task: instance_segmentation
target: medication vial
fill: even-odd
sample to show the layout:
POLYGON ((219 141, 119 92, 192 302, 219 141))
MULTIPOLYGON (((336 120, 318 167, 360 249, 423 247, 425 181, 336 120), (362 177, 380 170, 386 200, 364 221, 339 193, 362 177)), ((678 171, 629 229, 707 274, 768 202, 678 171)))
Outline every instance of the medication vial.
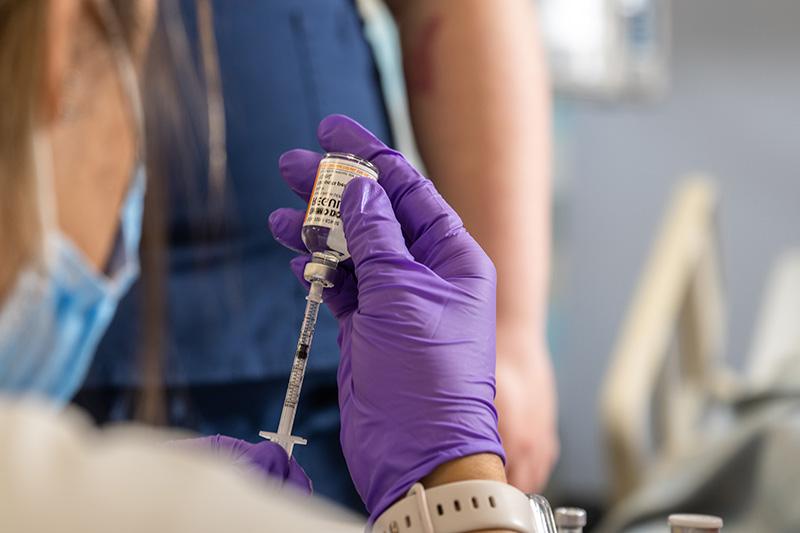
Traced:
POLYGON ((322 254, 335 256, 337 262, 347 259, 350 255, 347 247, 340 214, 342 195, 345 187, 353 178, 362 177, 378 180, 378 170, 372 163, 352 154, 340 153, 327 153, 320 162, 302 230, 302 241, 313 255, 322 254))

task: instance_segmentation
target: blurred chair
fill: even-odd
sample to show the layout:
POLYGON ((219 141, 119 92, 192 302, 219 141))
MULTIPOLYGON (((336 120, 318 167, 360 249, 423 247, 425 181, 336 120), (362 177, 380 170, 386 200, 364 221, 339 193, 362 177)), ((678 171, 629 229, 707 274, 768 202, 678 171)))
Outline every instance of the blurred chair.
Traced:
POLYGON ((785 367, 784 360, 788 357, 796 356, 800 342, 800 248, 786 250, 777 258, 766 284, 763 300, 754 331, 754 340, 747 359, 748 364, 746 373, 755 389, 767 388, 776 381, 777 375, 785 367))
POLYGON ((697 427, 708 423, 703 417, 707 407, 733 389, 731 376, 721 363, 725 325, 723 296, 715 219, 717 200, 716 190, 710 180, 701 176, 690 176, 678 186, 642 273, 616 343, 601 393, 601 419, 612 471, 613 501, 620 501, 640 484, 646 471, 654 464, 668 461, 686 451, 698 437, 697 427))

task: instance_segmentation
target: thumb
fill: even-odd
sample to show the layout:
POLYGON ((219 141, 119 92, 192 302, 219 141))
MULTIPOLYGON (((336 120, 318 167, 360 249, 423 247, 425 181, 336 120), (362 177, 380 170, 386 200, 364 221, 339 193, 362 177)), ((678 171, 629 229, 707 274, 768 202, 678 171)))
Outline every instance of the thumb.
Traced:
POLYGON ((355 178, 347 185, 342 196, 341 215, 348 249, 352 257, 358 277, 371 264, 377 262, 414 261, 406 246, 400 225, 396 218, 390 201, 382 187, 375 181, 368 178, 355 178))

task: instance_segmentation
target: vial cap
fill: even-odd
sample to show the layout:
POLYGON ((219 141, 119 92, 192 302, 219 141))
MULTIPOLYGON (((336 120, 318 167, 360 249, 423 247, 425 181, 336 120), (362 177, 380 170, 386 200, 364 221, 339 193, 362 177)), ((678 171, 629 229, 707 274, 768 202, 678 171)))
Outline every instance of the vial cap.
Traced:
POLYGON ((723 520, 719 517, 710 515, 690 514, 671 514, 668 519, 668 523, 670 526, 699 529, 709 529, 711 530, 723 528, 723 520))
POLYGON ((337 271, 336 267, 338 261, 336 257, 329 254, 319 253, 313 253, 311 262, 305 264, 304 273, 304 279, 309 282, 319 282, 326 288, 333 287, 336 279, 337 271))
POLYGON ((587 522, 585 509, 572 507, 560 507, 555 510, 555 517, 556 525, 560 527, 584 527, 587 522))

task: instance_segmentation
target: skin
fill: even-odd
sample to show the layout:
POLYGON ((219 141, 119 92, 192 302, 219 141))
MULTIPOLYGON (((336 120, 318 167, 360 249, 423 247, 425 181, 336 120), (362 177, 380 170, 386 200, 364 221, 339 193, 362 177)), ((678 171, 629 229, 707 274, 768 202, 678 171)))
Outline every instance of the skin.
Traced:
POLYGON ((558 455, 554 377, 545 338, 549 252, 550 106, 547 77, 533 3, 528 0, 490 2, 483 0, 390 0, 389 4, 400 30, 411 115, 420 151, 427 168, 445 198, 459 212, 467 228, 494 260, 498 274, 497 317, 497 406, 500 417, 500 431, 508 457, 507 470, 509 482, 527 492, 543 489, 558 455))
MULTIPOLYGON (((129 98, 124 91, 117 68, 106 38, 101 34, 92 15, 91 1, 86 0, 51 0, 50 4, 45 84, 39 126, 52 142, 53 174, 58 226, 77 246, 96 270, 102 270, 108 259, 118 231, 119 210, 131 178, 137 146, 136 127, 129 98)), ((155 0, 139 2, 138 29, 131 52, 137 67, 141 69, 155 15, 155 0)))
MULTIPOLYGON (((490 480, 507 482, 503 463, 498 456, 491 454, 478 454, 448 462, 441 465, 420 482, 427 488, 461 481, 476 480, 490 480)), ((475 533, 514 533, 509 530, 481 530, 475 533)))

